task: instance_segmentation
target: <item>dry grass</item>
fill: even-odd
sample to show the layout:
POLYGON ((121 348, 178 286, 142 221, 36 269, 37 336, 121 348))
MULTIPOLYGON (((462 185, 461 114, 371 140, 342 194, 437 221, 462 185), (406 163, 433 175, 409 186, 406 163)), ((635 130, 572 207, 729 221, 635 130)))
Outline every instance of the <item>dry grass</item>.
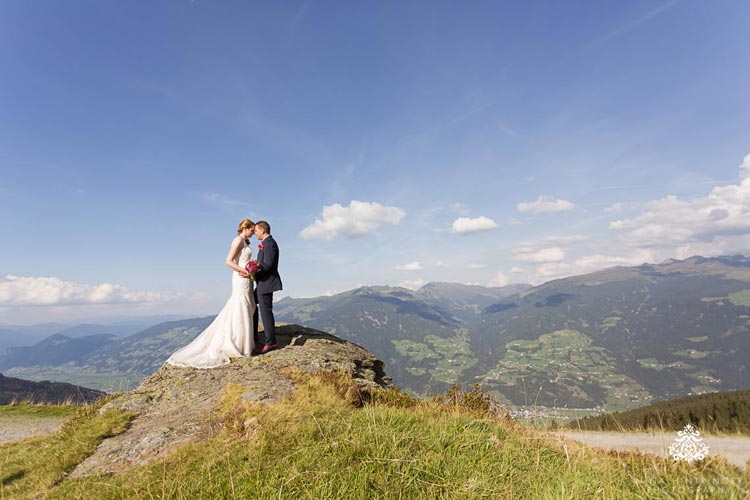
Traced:
POLYGON ((607 498, 743 498, 750 487, 748 474, 721 461, 711 460, 697 464, 677 463, 648 455, 597 451, 569 441, 557 441, 488 411, 489 403, 479 391, 451 394, 433 401, 417 401, 396 390, 367 392, 343 375, 326 373, 311 377, 294 374, 298 389, 289 399, 272 405, 242 402, 243 386, 229 386, 223 395, 218 409, 224 429, 215 439, 183 446, 168 458, 114 477, 97 476, 61 482, 48 493, 51 498, 212 498, 307 498, 311 499, 404 498, 526 498, 530 499, 607 498))

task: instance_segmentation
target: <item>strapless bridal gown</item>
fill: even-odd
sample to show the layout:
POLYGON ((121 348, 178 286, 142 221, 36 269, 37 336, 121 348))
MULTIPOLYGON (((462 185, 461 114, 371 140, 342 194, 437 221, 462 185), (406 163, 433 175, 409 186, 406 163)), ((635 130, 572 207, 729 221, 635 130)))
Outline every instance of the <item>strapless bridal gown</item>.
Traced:
MULTIPOLYGON (((176 366, 208 369, 217 367, 229 363, 231 358, 250 356, 254 346, 253 329, 253 314, 255 310, 255 304, 252 291, 252 283, 250 279, 240 277, 237 272, 232 272, 232 295, 214 321, 197 337, 188 345, 178 350, 167 359, 166 363, 176 366)), ((235 261, 243 269, 252 258, 252 248, 248 245, 244 245, 235 261)))

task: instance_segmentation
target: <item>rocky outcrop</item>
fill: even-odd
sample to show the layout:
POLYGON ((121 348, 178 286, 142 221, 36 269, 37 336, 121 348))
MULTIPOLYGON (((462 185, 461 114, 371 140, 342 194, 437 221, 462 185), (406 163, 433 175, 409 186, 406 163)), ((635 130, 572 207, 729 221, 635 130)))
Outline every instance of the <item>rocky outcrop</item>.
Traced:
POLYGON ((322 332, 294 325, 277 326, 277 338, 281 348, 264 355, 235 359, 228 365, 208 370, 164 366, 151 376, 145 379, 137 389, 117 396, 101 408, 100 413, 114 408, 138 414, 126 432, 103 441, 96 451, 75 469, 74 476, 98 473, 113 473, 166 456, 176 447, 183 443, 207 438, 220 430, 221 424, 217 416, 217 406, 220 397, 227 385, 234 384, 244 389, 243 400, 270 403, 284 398, 294 390, 294 381, 285 374, 290 366, 304 373, 331 371, 348 373, 361 387, 369 389, 392 386, 391 378, 384 373, 384 364, 368 351, 355 344, 322 332))

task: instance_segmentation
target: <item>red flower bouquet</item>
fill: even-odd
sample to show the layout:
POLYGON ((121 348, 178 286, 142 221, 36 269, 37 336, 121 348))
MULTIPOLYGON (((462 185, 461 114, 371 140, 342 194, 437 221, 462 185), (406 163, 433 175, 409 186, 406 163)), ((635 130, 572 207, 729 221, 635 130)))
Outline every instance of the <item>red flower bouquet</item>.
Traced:
POLYGON ((257 260, 253 260, 249 262, 248 262, 246 266, 245 267, 246 272, 249 274, 249 278, 252 280, 256 279, 255 278, 255 274, 261 269, 261 267, 257 260))

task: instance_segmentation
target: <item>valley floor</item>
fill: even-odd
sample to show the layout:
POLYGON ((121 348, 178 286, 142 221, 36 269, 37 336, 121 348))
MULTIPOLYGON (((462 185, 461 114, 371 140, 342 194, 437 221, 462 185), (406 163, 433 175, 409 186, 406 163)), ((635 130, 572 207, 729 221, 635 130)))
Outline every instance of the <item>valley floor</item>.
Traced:
MULTIPOLYGON (((587 431, 556 431, 554 435, 572 439, 593 447, 623 451, 638 451, 657 455, 661 457, 669 457, 669 447, 677 437, 677 432, 667 433, 658 432, 654 433, 646 432, 609 432, 587 431)), ((744 436, 701 436, 702 441, 709 447, 709 455, 723 457, 729 462, 740 467, 746 467, 750 457, 750 437, 744 436)))

